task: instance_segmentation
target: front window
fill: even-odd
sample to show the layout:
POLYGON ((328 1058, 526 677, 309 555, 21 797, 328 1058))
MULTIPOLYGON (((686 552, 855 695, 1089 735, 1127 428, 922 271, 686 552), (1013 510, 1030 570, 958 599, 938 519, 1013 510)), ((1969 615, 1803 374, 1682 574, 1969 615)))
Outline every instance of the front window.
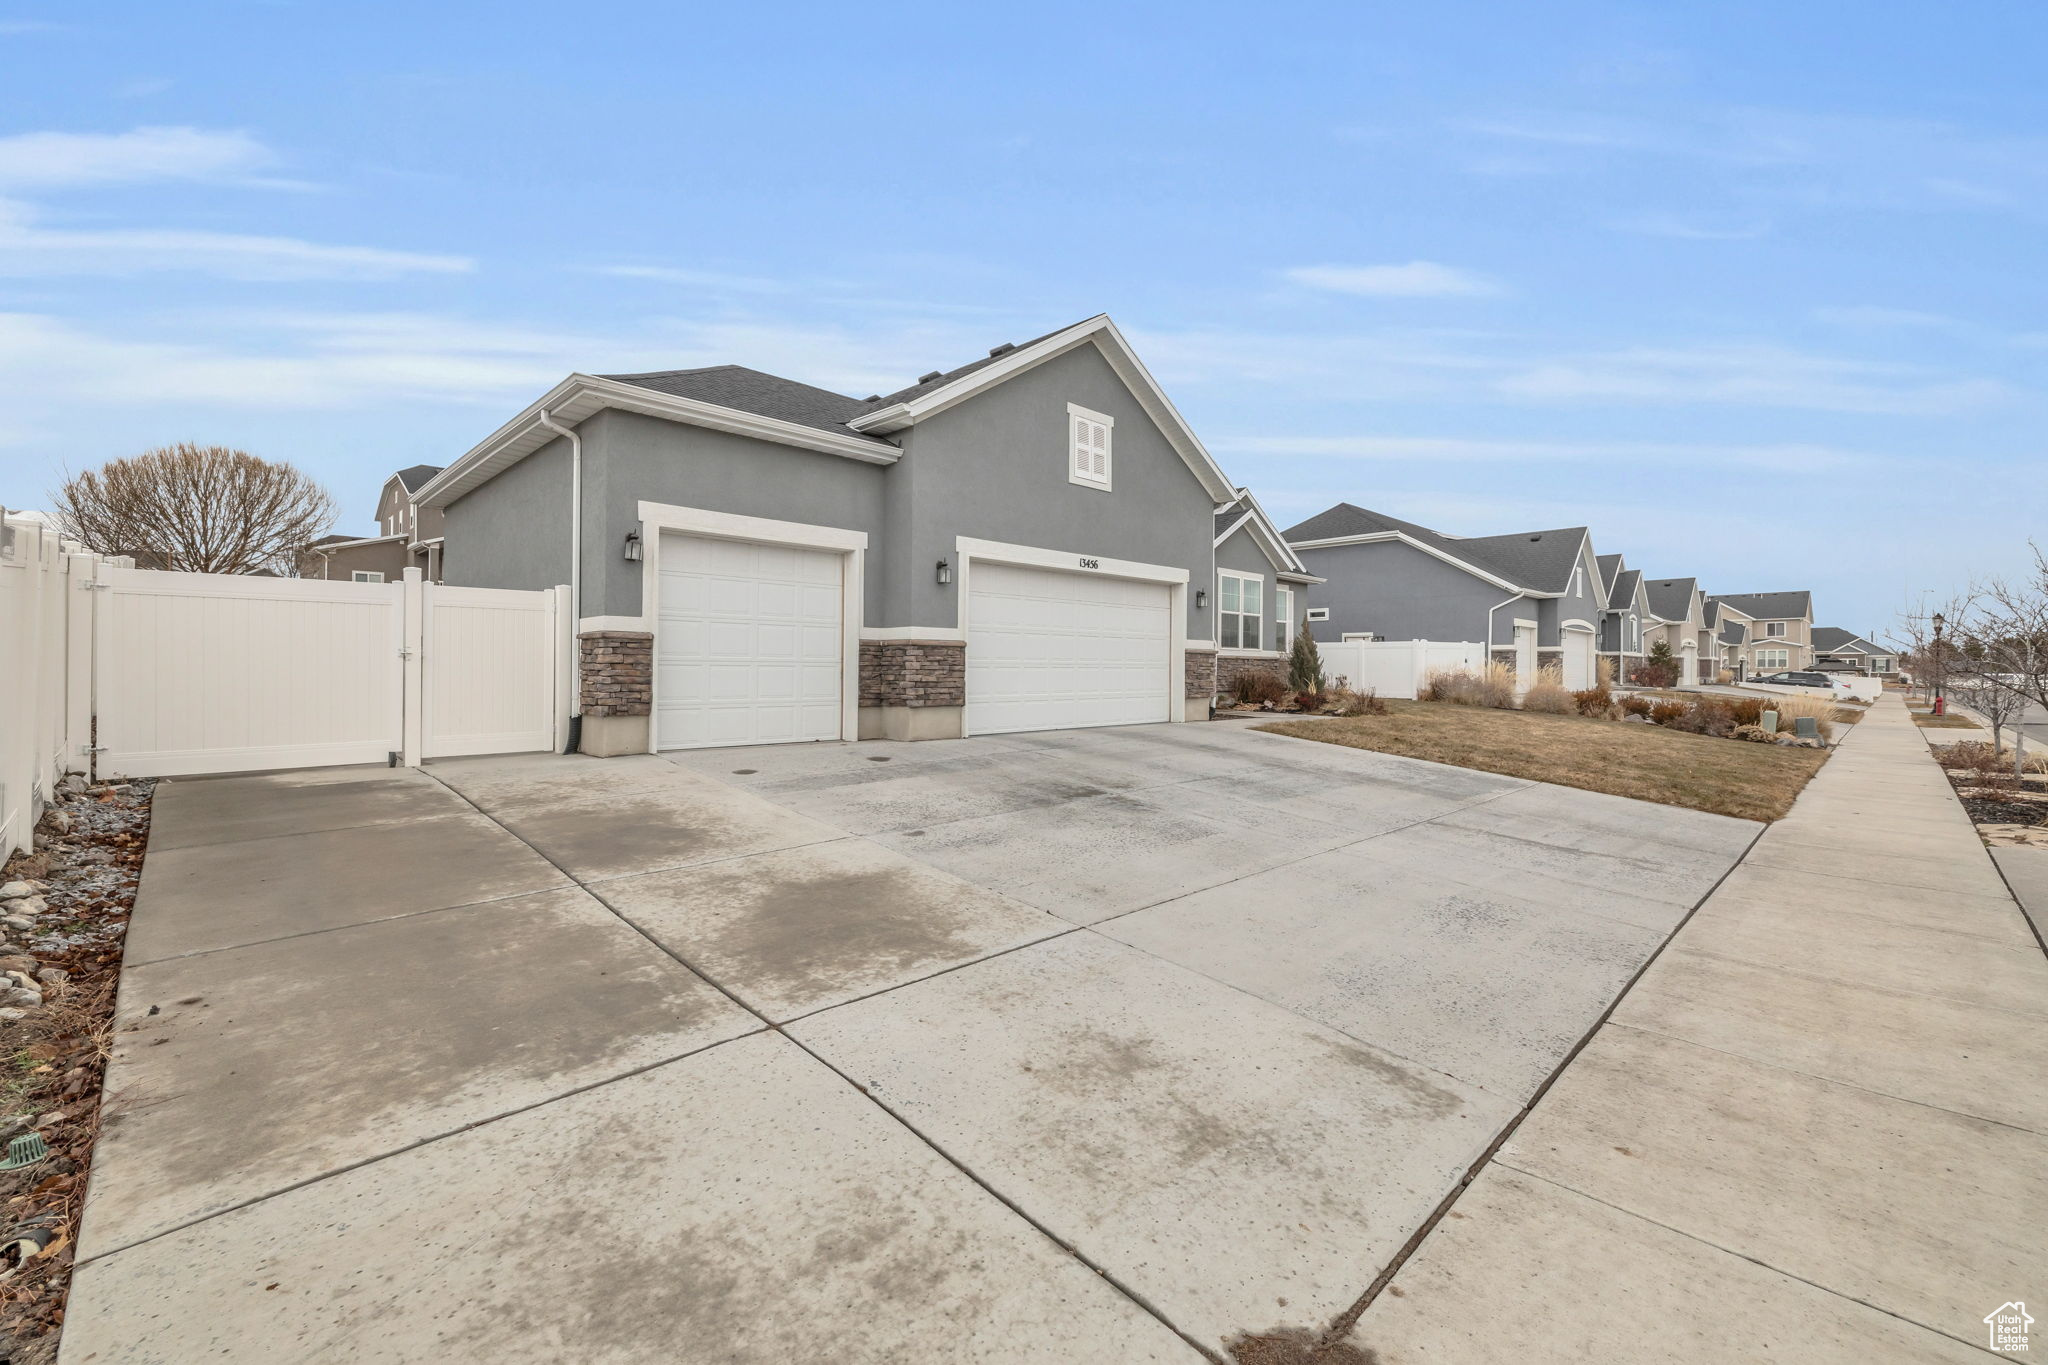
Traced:
POLYGON ((1262 636, 1261 625, 1263 613, 1263 582, 1262 578, 1221 571, 1219 575, 1218 593, 1220 606, 1219 646, 1225 648, 1260 649, 1262 636))
POLYGON ((351 577, 352 581, 362 583, 381 583, 385 581, 385 575, 381 572, 356 570, 352 572, 351 577))
POLYGON ((1783 638, 1786 633, 1786 622, 1767 622, 1765 630, 1766 636, 1772 638, 1783 638))
POLYGON ((1639 649, 1641 642, 1639 617, 1631 613, 1628 618, 1629 644, 1632 649, 1639 649))
POLYGON ((1294 620, 1294 594, 1292 589, 1276 585, 1275 596, 1274 649, 1287 652, 1291 648, 1294 620))
POLYGON ((1756 666, 1761 669, 1776 670, 1783 670, 1789 667, 1791 653, 1786 649, 1773 649, 1767 648, 1758 650, 1756 654, 1756 666))

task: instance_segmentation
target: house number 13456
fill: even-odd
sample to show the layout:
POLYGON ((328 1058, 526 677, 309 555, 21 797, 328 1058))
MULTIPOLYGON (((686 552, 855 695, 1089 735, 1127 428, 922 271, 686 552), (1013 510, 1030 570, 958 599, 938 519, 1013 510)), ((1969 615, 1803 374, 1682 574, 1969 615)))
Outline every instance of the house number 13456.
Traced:
POLYGON ((1099 569, 1099 561, 1093 558, 1081 557, 1078 561, 1079 567, 1086 569, 1099 569))

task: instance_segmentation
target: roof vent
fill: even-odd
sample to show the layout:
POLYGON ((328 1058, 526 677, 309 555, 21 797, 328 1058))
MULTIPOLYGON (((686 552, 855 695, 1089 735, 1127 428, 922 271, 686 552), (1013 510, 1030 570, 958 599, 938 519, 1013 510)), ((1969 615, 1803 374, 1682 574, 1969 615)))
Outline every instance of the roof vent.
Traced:
POLYGON ((918 384, 924 384, 929 383, 942 377, 943 371, 931 371, 919 377, 918 384))
POLYGON ((862 401, 867 402, 875 402, 880 401, 881 395, 877 394, 871 394, 862 401))
POLYGON ((1539 542, 1542 538, 1540 534, 1538 535, 1532 535, 1528 538, 1531 543, 1539 542))
POLYGON ((1015 343, 1006 342, 990 349, 988 354, 991 358, 1000 356, 1016 349, 1015 343))

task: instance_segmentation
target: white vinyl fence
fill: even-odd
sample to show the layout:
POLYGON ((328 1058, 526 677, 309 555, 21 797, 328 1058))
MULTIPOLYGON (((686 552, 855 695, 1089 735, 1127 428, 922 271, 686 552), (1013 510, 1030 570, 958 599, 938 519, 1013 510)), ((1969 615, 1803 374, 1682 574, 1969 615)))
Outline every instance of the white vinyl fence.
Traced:
POLYGON ((78 765, 79 747, 90 733, 91 637, 77 638, 68 629, 74 618, 91 619, 88 586, 100 559, 63 542, 54 528, 33 513, 0 513, 0 860, 18 848, 30 848, 31 832, 58 779, 78 765))
POLYGON ((1333 682, 1341 675, 1354 690, 1374 690, 1381 698, 1414 699, 1431 672, 1461 669, 1477 672, 1486 665, 1487 649, 1477 642, 1446 642, 1422 640, 1373 642, 1346 640, 1332 644, 1319 644, 1325 673, 1333 682))
POLYGON ((377 762, 416 764, 429 757, 554 750, 563 747, 573 698, 573 640, 567 588, 517 591, 428 585, 411 569, 402 583, 363 583, 137 570, 127 561, 84 552, 34 514, 10 514, 0 544, 0 857, 30 845, 42 804, 65 771, 89 771, 99 778, 206 774, 377 762))

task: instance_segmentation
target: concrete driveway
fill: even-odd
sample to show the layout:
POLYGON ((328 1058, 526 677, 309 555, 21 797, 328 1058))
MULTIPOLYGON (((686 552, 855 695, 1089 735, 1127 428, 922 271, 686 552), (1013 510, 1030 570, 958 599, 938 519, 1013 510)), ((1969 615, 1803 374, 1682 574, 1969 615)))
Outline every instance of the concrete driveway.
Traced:
POLYGON ((127 956, 108 1119, 84 1224, 63 1360, 1195 1360, 1244 1331, 1325 1324, 1359 1297, 1755 837, 1755 824, 1274 736, 1219 722, 904 744, 811 745, 609 760, 529 756, 163 784, 127 956))

